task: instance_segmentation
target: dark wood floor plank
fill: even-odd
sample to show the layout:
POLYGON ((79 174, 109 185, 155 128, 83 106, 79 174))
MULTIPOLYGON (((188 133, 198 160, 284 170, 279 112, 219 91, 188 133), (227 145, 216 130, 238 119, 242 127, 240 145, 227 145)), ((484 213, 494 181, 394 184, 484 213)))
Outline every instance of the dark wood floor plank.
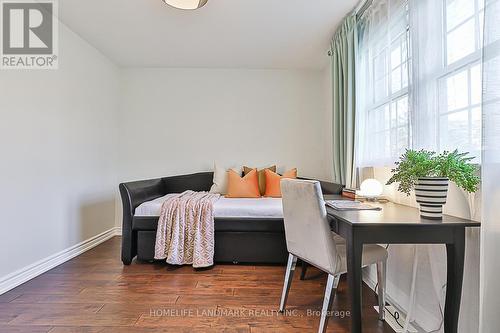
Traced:
POLYGON ((94 314, 91 316, 86 316, 75 313, 69 313, 52 315, 48 315, 37 313, 25 313, 20 315, 8 324, 15 325, 24 325, 33 326, 37 325, 66 326, 84 326, 88 325, 103 326, 133 326, 139 317, 137 316, 127 316, 120 314, 109 315, 109 314, 102 315, 98 313, 94 314))
POLYGON ((0 333, 45 333, 50 332, 53 327, 49 326, 18 326, 10 325, 6 326, 0 325, 0 333))
MULTIPOLYGON (((308 279, 301 281, 297 273, 292 284, 286 314, 278 314, 277 310, 284 276, 284 267, 269 265, 217 265, 211 269, 196 270, 188 266, 173 266, 162 263, 148 263, 134 262, 129 266, 122 265, 120 258, 120 238, 116 237, 93 249, 0 296, 0 332, 101 333, 204 332, 239 332, 243 333, 276 332, 313 332, 317 330, 326 281, 326 275, 313 268, 308 271, 308 279)), ((346 280, 342 278, 331 310, 344 314, 331 317, 329 321, 328 332, 342 333, 350 331, 350 318, 344 315, 350 309, 346 280)), ((394 332, 384 323, 378 321, 373 305, 377 304, 375 294, 364 285, 363 294, 363 330, 368 333, 381 333, 394 332)))
POLYGON ((249 327, 224 329, 218 328, 209 328, 203 327, 199 328, 195 327, 168 327, 168 325, 165 327, 114 327, 110 326, 104 327, 67 327, 63 326, 55 327, 48 333, 173 333, 171 332, 178 333, 249 333, 250 331, 249 327))
POLYGON ((10 302, 21 295, 20 293, 14 290, 9 291, 1 295, 0 296, 0 303, 6 303, 10 302))
POLYGON ((157 294, 145 296, 141 294, 105 293, 96 294, 92 293, 83 292, 76 295, 53 295, 45 294, 41 295, 33 294, 24 294, 13 300, 11 303, 39 303, 52 304, 56 303, 63 304, 70 304, 74 303, 81 304, 85 304, 97 302, 102 303, 120 303, 131 304, 139 302, 146 302, 153 304, 174 304, 178 297, 177 295, 163 294, 157 294))

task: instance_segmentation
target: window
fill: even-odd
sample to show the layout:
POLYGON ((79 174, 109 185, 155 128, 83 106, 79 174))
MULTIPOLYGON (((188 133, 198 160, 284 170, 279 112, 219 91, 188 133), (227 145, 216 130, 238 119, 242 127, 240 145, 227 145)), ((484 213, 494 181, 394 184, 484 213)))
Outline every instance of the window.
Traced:
MULTIPOLYGON (((412 1, 410 8, 405 0, 374 0, 368 13, 363 15, 360 21, 361 30, 359 43, 360 57, 359 65, 361 87, 357 94, 360 123, 358 124, 359 138, 359 166, 392 165, 407 148, 423 148, 440 152, 457 149, 469 152, 478 164, 481 156, 482 80, 481 55, 483 46, 484 0, 426 0, 412 1)), ((500 6, 500 0, 486 0, 486 6, 500 6)))
POLYGON ((406 29, 392 37, 390 43, 387 47, 383 47, 381 51, 373 56, 373 72, 375 84, 373 86, 373 99, 368 111, 372 131, 375 138, 382 139, 377 143, 384 146, 386 151, 392 156, 396 156, 403 152, 408 147, 409 141, 408 92, 408 42, 406 29))
POLYGON ((438 151, 458 149, 469 152, 476 158, 476 162, 480 162, 481 140, 481 88, 482 84, 481 71, 481 56, 484 7, 484 0, 445 0, 444 9, 445 13, 443 23, 444 36, 443 46, 445 58, 442 75, 438 78, 439 100, 438 135, 438 151))
POLYGON ((444 28, 446 64, 447 66, 475 53, 480 53, 482 42, 482 37, 484 10, 483 6, 484 0, 445 0, 444 28))
POLYGON ((480 158, 481 142, 481 67, 479 61, 466 65, 458 71, 449 73, 440 79, 439 88, 440 103, 439 124, 439 150, 452 150, 458 147, 462 150, 470 152, 479 162, 480 158))
POLYGON ((408 7, 406 1, 383 2, 371 11, 373 16, 367 24, 366 34, 362 40, 362 73, 360 80, 364 82, 364 92, 369 91, 364 101, 364 112, 366 119, 365 132, 370 141, 358 156, 360 164, 380 163, 384 164, 395 159, 409 146, 410 136, 410 128, 408 104, 409 65, 410 61, 408 22, 408 7))

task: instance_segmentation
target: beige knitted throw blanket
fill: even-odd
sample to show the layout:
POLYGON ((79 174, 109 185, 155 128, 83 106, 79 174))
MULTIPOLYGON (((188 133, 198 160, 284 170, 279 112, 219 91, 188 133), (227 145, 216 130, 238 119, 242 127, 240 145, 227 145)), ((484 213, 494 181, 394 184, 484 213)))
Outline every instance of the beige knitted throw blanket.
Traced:
POLYGON ((220 195, 204 192, 186 191, 180 194, 173 194, 167 195, 166 199, 162 205, 156 236, 155 251, 155 259, 166 260, 167 263, 177 265, 191 264, 196 268, 213 266, 214 250, 214 213, 213 204, 219 199, 220 195))

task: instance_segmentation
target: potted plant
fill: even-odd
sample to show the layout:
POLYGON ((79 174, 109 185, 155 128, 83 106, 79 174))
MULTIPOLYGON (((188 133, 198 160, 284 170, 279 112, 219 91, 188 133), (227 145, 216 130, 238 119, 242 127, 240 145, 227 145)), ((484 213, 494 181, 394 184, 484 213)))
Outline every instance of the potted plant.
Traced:
POLYGON ((415 189, 416 199, 420 206, 420 215, 425 218, 434 219, 442 219, 442 206, 446 203, 449 180, 453 181, 457 186, 470 193, 477 192, 480 179, 477 175, 477 167, 471 163, 472 157, 467 157, 468 153, 459 153, 457 149, 452 152, 445 151, 437 156, 435 152, 423 150, 408 150, 400 157, 400 161, 396 163, 396 168, 391 170, 394 173, 387 183, 387 185, 398 182, 398 190, 409 195, 412 190, 415 189))

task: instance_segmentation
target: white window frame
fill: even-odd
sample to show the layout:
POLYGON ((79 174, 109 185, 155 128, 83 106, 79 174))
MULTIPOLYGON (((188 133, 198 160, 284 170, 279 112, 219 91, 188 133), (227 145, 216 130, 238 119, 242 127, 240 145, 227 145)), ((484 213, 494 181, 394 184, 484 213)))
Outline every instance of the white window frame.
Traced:
MULTIPOLYGON (((409 88, 411 77, 410 73, 411 63, 411 54, 410 49, 411 45, 409 37, 409 25, 407 25, 405 30, 396 35, 389 43, 389 48, 386 47, 374 54, 373 50, 376 42, 373 42, 369 50, 368 58, 371 64, 371 73, 374 83, 374 87, 372 87, 372 99, 370 104, 366 107, 368 119, 371 119, 373 112, 384 112, 385 107, 389 107, 390 113, 396 112, 396 124, 389 123, 389 126, 382 129, 376 129, 369 134, 375 134, 388 133, 390 137, 394 131, 396 134, 395 143, 399 149, 399 142, 398 133, 400 128, 406 128, 407 135, 405 148, 409 148, 411 143, 410 112, 409 106, 407 112, 408 114, 406 124, 401 126, 398 122, 397 105, 395 110, 393 110, 393 105, 399 103, 397 102, 406 97, 409 105, 409 88), (376 59, 382 52, 386 52, 388 61, 387 64, 387 70, 385 74, 387 78, 386 86, 387 92, 387 97, 377 101, 375 92, 375 64, 376 59), (392 45, 399 40, 401 44, 402 36, 406 34, 407 52, 406 60, 402 62, 392 69, 391 58, 392 45), (392 72, 399 68, 403 69, 406 63, 407 69, 407 82, 406 86, 392 93, 392 72)), ((403 73, 401 69, 401 86, 403 82, 403 73)), ((405 10, 408 11, 408 5, 405 10)), ((377 41, 381 40, 377 38, 377 41)))
MULTIPOLYGON (((435 140, 438 151, 443 151, 443 144, 441 140, 441 119, 451 114, 461 112, 467 110, 468 116, 468 140, 470 145, 472 139, 471 135, 472 127, 472 110, 478 107, 481 108, 481 102, 472 104, 471 91, 471 68, 478 64, 481 64, 482 49, 481 40, 482 35, 481 30, 481 15, 484 15, 484 8, 480 9, 479 4, 479 0, 474 0, 474 13, 466 17, 450 30, 447 30, 447 0, 442 0, 443 9, 442 14, 442 51, 441 70, 435 78, 436 82, 438 101, 438 114, 436 118, 436 127, 435 140), (443 111, 443 96, 446 96, 446 92, 442 90, 442 82, 456 74, 463 71, 467 71, 468 96, 467 101, 467 106, 462 108, 449 111, 450 110, 443 111), (468 55, 449 64, 448 63, 448 35, 452 33, 471 20, 474 20, 474 29, 475 51, 468 55)), ((480 146, 478 150, 471 153, 477 154, 477 160, 480 160, 480 146)), ((492 0, 491 3, 498 0, 492 0)))

